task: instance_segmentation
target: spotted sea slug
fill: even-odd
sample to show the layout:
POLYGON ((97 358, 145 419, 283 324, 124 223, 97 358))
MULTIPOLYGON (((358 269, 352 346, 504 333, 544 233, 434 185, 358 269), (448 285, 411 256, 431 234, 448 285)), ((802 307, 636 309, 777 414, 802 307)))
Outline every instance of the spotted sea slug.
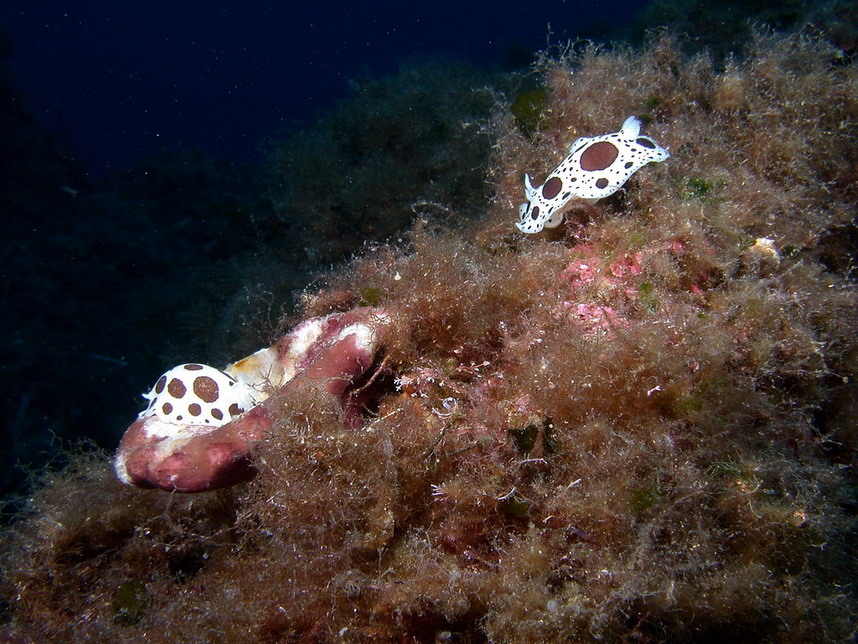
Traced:
POLYGON ((631 116, 623 123, 621 131, 594 137, 580 137, 570 146, 569 154, 538 188, 533 187, 529 175, 525 173, 525 196, 528 201, 520 206, 517 226, 520 231, 530 234, 539 233, 544 227, 551 228, 558 226, 563 220, 563 207, 574 198, 595 201, 611 195, 624 185, 635 172, 648 163, 665 161, 670 154, 649 137, 640 135, 641 122, 637 117, 631 116))
POLYGON ((166 423, 199 425, 217 427, 224 424, 256 404, 255 391, 246 384, 211 366, 199 364, 183 364, 169 370, 161 376, 149 393, 142 396, 149 401, 148 407, 137 416, 143 418, 154 415, 166 423))
POLYGON ((345 423, 355 425, 361 420, 362 398, 353 391, 355 381, 372 366, 387 326, 387 314, 380 309, 365 307, 356 310, 305 320, 272 346, 261 350, 220 370, 210 366, 195 363, 183 364, 168 370, 144 396, 149 402, 123 436, 114 460, 115 473, 122 482, 140 487, 154 487, 172 491, 193 492, 225 487, 247 479, 254 474, 250 455, 253 445, 269 436, 276 426, 276 415, 270 401, 271 396, 292 389, 315 388, 338 399, 344 411, 345 423))

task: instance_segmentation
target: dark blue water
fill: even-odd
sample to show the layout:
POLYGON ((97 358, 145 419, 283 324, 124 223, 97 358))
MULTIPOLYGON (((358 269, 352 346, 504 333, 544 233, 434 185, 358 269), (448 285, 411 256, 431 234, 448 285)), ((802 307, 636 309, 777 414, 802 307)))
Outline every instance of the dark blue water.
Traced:
POLYGON ((0 17, 14 48, 11 64, 20 90, 29 97, 39 118, 63 141, 71 154, 97 175, 165 148, 198 149, 209 154, 241 161, 255 159, 262 141, 331 107, 346 94, 349 80, 359 73, 385 74, 410 58, 444 54, 487 68, 521 64, 533 51, 580 36, 616 35, 646 2, 642 0, 565 1, 559 0, 485 0, 445 2, 248 2, 244 0, 126 3, 98 1, 8 0, 0 17))

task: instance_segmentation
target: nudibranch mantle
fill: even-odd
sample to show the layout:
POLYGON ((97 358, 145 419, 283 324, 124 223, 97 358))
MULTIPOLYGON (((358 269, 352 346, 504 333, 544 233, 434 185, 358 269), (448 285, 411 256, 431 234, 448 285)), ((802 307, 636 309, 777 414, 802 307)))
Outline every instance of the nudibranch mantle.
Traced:
POLYGON ((256 405, 255 392, 250 386, 213 367, 203 364, 189 363, 176 366, 164 373, 149 392, 142 396, 149 401, 148 407, 139 414, 138 419, 154 415, 167 424, 179 424, 218 427, 227 423, 248 409, 256 405))
POLYGON ((523 233, 536 234, 546 227, 551 228, 558 226, 563 220, 563 207, 573 198, 595 201, 611 195, 624 185, 635 172, 648 163, 665 161, 670 154, 649 137, 640 135, 641 122, 637 117, 631 116, 624 121, 621 131, 594 137, 581 137, 572 143, 568 155, 537 189, 533 187, 529 175, 525 173, 525 196, 528 201, 520 206, 517 226, 523 233))

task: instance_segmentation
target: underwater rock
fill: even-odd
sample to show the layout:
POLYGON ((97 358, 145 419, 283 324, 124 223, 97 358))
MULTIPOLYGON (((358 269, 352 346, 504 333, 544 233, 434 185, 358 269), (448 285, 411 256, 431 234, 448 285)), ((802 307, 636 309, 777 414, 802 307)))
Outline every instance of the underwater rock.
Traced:
POLYGON ((270 347, 259 351, 229 366, 223 371, 201 364, 180 365, 166 372, 145 397, 151 402, 126 431, 116 453, 114 465, 117 476, 124 483, 141 487, 154 487, 172 491, 193 492, 222 488, 249 479, 254 473, 250 455, 253 444, 264 439, 274 430, 276 419, 271 397, 295 388, 317 387, 340 400, 347 424, 356 424, 360 417, 361 400, 351 396, 353 383, 372 365, 388 318, 382 310, 365 307, 348 312, 307 319, 270 347))
MULTIPOLYGON (((101 453, 70 454, 68 467, 44 473, 20 517, 2 533, 3 641, 146 641, 168 633, 172 641, 293 642, 852 641, 856 630, 856 432, 858 325, 854 273, 857 172, 854 139, 856 68, 805 38, 763 37, 725 70, 702 57, 684 60, 673 41, 661 39, 640 52, 589 47, 540 64, 547 92, 544 127, 526 138, 507 113, 499 116, 492 199, 481 223, 453 227, 419 220, 410 233, 367 251, 300 299, 302 324, 274 346, 234 364, 222 375, 249 386, 253 407, 213 428, 221 400, 208 403, 209 432, 231 446, 257 434, 241 464, 256 478, 235 488, 199 495, 147 493, 120 483, 101 453), (528 237, 509 231, 521 197, 522 168, 535 167, 573 132, 605 132, 633 112, 663 126, 652 134, 671 151, 672 161, 636 174, 640 189, 603 202, 556 234, 528 237), (375 363, 348 364, 367 329, 376 336, 375 363), (735 101, 720 97, 725 82, 740 91, 735 101), (352 323, 365 331, 344 337, 352 323)), ((121 466, 149 488, 160 464, 131 454, 121 466)), ((318 174, 319 185, 331 185, 353 169, 342 163, 318 174)), ((183 420, 192 410, 177 389, 152 405, 181 402, 183 420)), ((189 488, 192 468, 167 485, 189 488)), ((206 463, 198 482, 212 487, 212 466, 206 463)), ((222 325, 196 327, 208 342, 222 325)), ((273 274, 278 266, 261 261, 257 270, 273 274)), ((155 423, 157 410, 138 422, 155 423)))

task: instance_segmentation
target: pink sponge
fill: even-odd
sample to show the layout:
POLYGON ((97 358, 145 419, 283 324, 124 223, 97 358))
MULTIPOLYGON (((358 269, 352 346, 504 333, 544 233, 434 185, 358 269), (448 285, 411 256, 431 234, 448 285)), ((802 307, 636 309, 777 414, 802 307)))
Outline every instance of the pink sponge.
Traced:
POLYGON ((115 470, 121 482, 142 487, 155 487, 173 491, 194 492, 225 487, 250 478, 254 472, 250 457, 251 447, 275 430, 275 417, 268 397, 291 388, 316 387, 340 399, 347 423, 354 424, 360 420, 359 402, 351 397, 353 383, 373 364, 387 324, 387 316, 382 310, 365 307, 353 311, 305 320, 272 346, 257 352, 229 366, 223 371, 201 364, 183 364, 167 371, 145 397, 150 403, 127 430, 121 441, 115 457, 115 470))

